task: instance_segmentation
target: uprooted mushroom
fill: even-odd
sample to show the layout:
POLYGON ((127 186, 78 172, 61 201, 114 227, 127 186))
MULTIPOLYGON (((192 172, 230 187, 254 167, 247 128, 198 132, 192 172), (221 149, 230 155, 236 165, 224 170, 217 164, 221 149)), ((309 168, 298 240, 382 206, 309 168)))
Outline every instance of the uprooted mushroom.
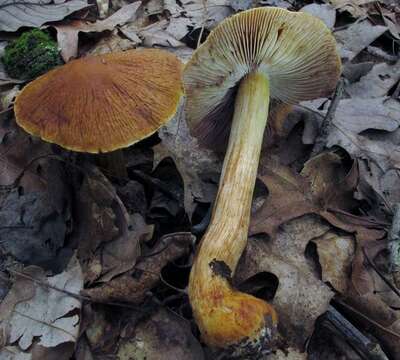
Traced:
POLYGON ((151 135, 174 116, 183 93, 182 74, 182 65, 176 56, 168 52, 154 49, 133 50, 83 58, 72 61, 41 76, 27 85, 17 97, 14 108, 17 123, 29 133, 70 150, 89 153, 111 153, 111 171, 116 175, 125 174, 125 165, 121 159, 121 154, 118 150, 129 146, 151 135))
POLYGON ((278 317, 272 306, 263 300, 233 289, 230 281, 247 241, 251 204, 264 132, 267 122, 270 99, 284 105, 326 96, 333 91, 340 75, 341 65, 334 38, 327 27, 318 19, 306 13, 296 13, 276 8, 259 8, 243 12, 224 21, 209 36, 205 43, 197 49, 184 71, 184 79, 187 96, 187 118, 193 134, 206 144, 218 144, 230 129, 229 141, 225 157, 218 192, 214 205, 210 224, 202 240, 192 268, 189 284, 189 296, 194 315, 205 342, 213 348, 222 348, 231 358, 240 355, 254 356, 269 351, 277 326, 278 317), (230 109, 234 103, 233 117, 230 109))

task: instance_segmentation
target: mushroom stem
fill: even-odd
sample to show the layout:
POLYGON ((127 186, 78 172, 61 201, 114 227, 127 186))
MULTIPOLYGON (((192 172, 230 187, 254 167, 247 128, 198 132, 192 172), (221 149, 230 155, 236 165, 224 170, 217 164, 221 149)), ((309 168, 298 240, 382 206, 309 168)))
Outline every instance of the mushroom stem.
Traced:
POLYGON ((115 178, 118 180, 128 179, 128 175, 126 167, 126 162, 122 148, 114 151, 107 153, 97 155, 98 161, 99 166, 101 167, 106 171, 107 175, 115 178))
POLYGON ((231 275, 235 270, 239 259, 246 246, 250 218, 252 197, 256 179, 259 159, 269 109, 269 82, 266 76, 256 71, 248 75, 241 81, 235 103, 235 109, 227 152, 224 162, 218 191, 210 224, 205 234, 191 271, 189 285, 189 296, 195 318, 205 341, 212 347, 225 348, 235 345, 237 351, 245 350, 258 351, 266 347, 276 326, 277 317, 275 312, 269 304, 252 296, 235 290, 230 284, 231 275))

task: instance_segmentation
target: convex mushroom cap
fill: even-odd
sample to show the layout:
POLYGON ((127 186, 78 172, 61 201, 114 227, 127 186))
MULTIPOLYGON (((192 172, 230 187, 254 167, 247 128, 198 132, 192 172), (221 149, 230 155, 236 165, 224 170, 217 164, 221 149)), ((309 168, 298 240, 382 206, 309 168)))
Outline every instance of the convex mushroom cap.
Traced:
POLYGON ((153 49, 133 50, 83 58, 72 61, 47 73, 28 84, 17 97, 14 108, 17 123, 29 133, 70 150, 92 153, 109 152, 129 146, 151 135, 174 116, 183 93, 182 74, 182 65, 176 56, 165 51, 153 49))
POLYGON ((329 95, 334 89, 339 78, 341 70, 341 61, 336 49, 335 40, 330 31, 321 20, 307 13, 293 12, 278 8, 266 7, 248 10, 233 16, 217 26, 204 43, 196 51, 184 69, 184 80, 187 97, 187 119, 193 134, 205 143, 212 144, 221 140, 221 136, 228 134, 233 111, 233 105, 238 86, 244 77, 253 72, 259 72, 265 75, 269 82, 270 96, 274 104, 278 103, 292 104, 329 95))

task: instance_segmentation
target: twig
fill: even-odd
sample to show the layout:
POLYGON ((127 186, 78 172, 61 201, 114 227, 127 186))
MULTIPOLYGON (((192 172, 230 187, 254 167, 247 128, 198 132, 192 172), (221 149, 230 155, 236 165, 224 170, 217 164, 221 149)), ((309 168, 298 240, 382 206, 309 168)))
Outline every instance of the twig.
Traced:
POLYGON ((196 48, 198 48, 200 46, 202 37, 204 32, 205 25, 207 18, 207 6, 206 1, 208 0, 203 0, 202 3, 203 3, 204 11, 204 17, 201 29, 199 35, 196 48))
POLYGON ((368 263, 374 270, 377 274, 385 283, 396 295, 400 297, 400 291, 386 278, 376 266, 372 260, 371 260, 366 252, 365 248, 363 246, 362 250, 365 257, 368 263))
POLYGON ((393 336, 400 340, 400 334, 399 334, 394 331, 383 326, 374 320, 367 316, 362 313, 350 305, 336 298, 336 299, 332 300, 335 302, 346 309, 365 321, 374 326, 386 334, 393 336))
POLYGON ((344 85, 342 80, 340 79, 335 90, 333 97, 328 110, 325 117, 322 122, 319 133, 318 137, 316 139, 310 158, 311 158, 319 154, 323 149, 325 145, 332 126, 332 122, 338 105, 341 99, 343 93, 344 85))
POLYGON ((327 320, 336 328, 345 339, 347 341, 356 349, 367 356, 368 359, 373 360, 389 360, 385 354, 378 343, 371 340, 363 334, 332 306, 330 305, 325 315, 327 320))
POLYGON ((13 106, 9 107, 0 111, 0 114, 6 113, 12 110, 13 110, 13 106))
POLYGON ((393 213, 392 225, 388 233, 388 246, 390 253, 390 271, 395 281, 396 286, 400 288, 400 203, 396 203, 394 206, 393 213))
POLYGON ((398 59, 398 57, 394 55, 391 55, 387 53, 381 49, 377 47, 372 46, 368 46, 366 49, 367 52, 372 55, 380 58, 387 61, 392 62, 396 62, 398 59))

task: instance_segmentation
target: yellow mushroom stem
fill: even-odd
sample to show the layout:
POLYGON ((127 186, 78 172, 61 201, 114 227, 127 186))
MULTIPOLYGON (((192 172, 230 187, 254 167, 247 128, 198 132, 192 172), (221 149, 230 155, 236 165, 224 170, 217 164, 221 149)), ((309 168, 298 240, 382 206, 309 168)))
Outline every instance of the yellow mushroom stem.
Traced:
POLYGON ((217 348, 236 348, 240 352, 241 347, 245 352, 249 350, 258 351, 268 346, 277 325, 277 316, 272 306, 262 300, 234 289, 230 283, 231 276, 234 272, 240 257, 247 244, 252 199, 256 178, 263 136, 267 121, 269 104, 269 83, 266 76, 258 72, 253 72, 246 76, 240 83, 235 103, 235 108, 228 148, 225 158, 218 191, 212 214, 211 222, 203 238, 191 271, 189 283, 189 296, 194 315, 204 340, 209 346, 217 348))

